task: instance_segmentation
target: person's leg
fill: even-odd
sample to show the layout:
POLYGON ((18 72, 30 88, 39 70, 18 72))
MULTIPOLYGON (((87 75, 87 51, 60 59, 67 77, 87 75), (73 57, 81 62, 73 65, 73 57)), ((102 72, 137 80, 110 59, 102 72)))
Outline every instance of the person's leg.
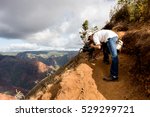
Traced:
POLYGON ((118 79, 118 66, 119 62, 118 57, 116 46, 116 42, 118 38, 116 37, 112 38, 110 38, 107 43, 107 45, 109 49, 112 59, 112 63, 110 69, 110 75, 112 79, 116 79, 114 78, 118 79))
POLYGON ((109 51, 106 43, 104 43, 102 44, 103 54, 103 62, 107 64, 109 64, 109 54, 108 56, 109 52, 107 51, 109 51))
POLYGON ((89 60, 93 59, 93 54, 95 50, 94 48, 90 48, 89 51, 89 60))

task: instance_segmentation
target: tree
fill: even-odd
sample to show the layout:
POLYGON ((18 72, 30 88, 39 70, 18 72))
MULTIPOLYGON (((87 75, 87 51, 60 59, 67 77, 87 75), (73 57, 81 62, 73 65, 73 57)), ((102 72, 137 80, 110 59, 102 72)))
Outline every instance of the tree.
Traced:
POLYGON ((80 36, 83 42, 86 43, 88 40, 87 34, 89 31, 95 32, 100 29, 97 27, 99 26, 97 26, 90 28, 90 30, 89 29, 89 25, 88 20, 85 20, 82 25, 82 31, 78 32, 80 33, 80 36))
POLYGON ((85 20, 82 25, 82 31, 78 33, 80 33, 80 36, 83 42, 86 43, 87 39, 86 41, 86 34, 89 27, 88 20, 85 20))
POLYGON ((82 29, 83 27, 84 31, 88 30, 88 24, 89 26, 88 21, 89 20, 85 20, 83 24, 82 25, 82 29))

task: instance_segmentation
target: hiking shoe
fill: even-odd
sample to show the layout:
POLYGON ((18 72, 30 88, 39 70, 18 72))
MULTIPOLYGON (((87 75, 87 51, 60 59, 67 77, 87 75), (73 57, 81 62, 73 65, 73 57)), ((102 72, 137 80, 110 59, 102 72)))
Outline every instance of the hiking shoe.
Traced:
POLYGON ((105 76, 103 79, 103 80, 108 81, 118 81, 118 77, 114 78, 110 76, 108 77, 105 76))

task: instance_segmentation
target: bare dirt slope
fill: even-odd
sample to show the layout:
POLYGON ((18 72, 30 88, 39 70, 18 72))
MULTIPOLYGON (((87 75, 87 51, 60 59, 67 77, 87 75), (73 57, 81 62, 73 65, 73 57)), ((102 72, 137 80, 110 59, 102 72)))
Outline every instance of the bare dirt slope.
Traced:
POLYGON ((124 54, 120 54, 119 59, 120 62, 119 67, 119 81, 115 82, 107 82, 102 80, 102 77, 109 74, 110 65, 107 65, 102 62, 102 58, 101 58, 97 61, 96 61, 94 66, 93 67, 93 78, 97 85, 99 93, 100 92, 104 95, 106 99, 121 100, 128 99, 132 100, 132 99, 136 100, 137 99, 147 99, 149 98, 145 95, 143 86, 139 84, 135 78, 130 75, 129 71, 131 66, 133 62, 133 58, 132 60, 131 57, 124 54))
POLYGON ((51 99, 66 100, 80 100, 87 99, 85 100, 93 99, 91 100, 111 99, 115 100, 132 99, 148 99, 148 98, 144 93, 142 86, 137 83, 134 79, 134 78, 129 75, 129 70, 130 66, 133 62, 131 58, 129 56, 122 54, 121 53, 119 57, 120 59, 120 69, 119 67, 120 72, 119 77, 119 81, 117 82, 111 82, 103 81, 102 78, 104 75, 108 75, 109 73, 109 69, 110 65, 105 65, 102 61, 102 57, 99 57, 99 59, 93 62, 89 62, 86 57, 87 56, 83 54, 78 58, 81 58, 77 61, 73 62, 71 67, 69 68, 66 67, 62 73, 56 75, 53 81, 54 82, 48 83, 48 77, 43 83, 39 84, 32 90, 29 93, 26 97, 26 99, 33 99, 37 100, 40 99, 47 100, 51 99))
POLYGON ((97 87, 95 83, 94 79, 92 79, 92 68, 90 68, 87 64, 83 63, 82 63, 75 68, 72 68, 67 70, 62 74, 55 77, 57 79, 61 79, 57 81, 59 82, 48 84, 45 88, 41 88, 43 89, 37 91, 34 95, 33 95, 28 99, 43 99, 45 100, 50 99, 65 100, 67 99, 72 100, 89 99, 105 99, 103 95, 97 90, 97 87))

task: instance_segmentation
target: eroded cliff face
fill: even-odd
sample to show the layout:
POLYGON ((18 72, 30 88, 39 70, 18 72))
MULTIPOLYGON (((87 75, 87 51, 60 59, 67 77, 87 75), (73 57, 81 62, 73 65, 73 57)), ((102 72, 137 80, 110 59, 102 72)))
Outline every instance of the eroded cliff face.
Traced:
POLYGON ((39 61, 36 61, 35 64, 37 65, 38 71, 39 73, 43 73, 48 71, 49 68, 50 70, 50 67, 43 63, 39 61))
POLYGON ((40 99, 44 100, 48 100, 52 99, 57 100, 94 100, 102 100, 106 98, 97 90, 97 86, 94 79, 93 80, 92 73, 93 69, 86 63, 85 62, 83 57, 82 59, 78 60, 76 64, 74 60, 71 64, 73 65, 69 68, 64 68, 64 72, 60 74, 56 75, 54 79, 55 79, 53 83, 50 83, 46 82, 43 84, 48 84, 43 87, 42 86, 42 85, 33 92, 30 93, 30 96, 26 97, 29 99, 40 100, 40 99))

